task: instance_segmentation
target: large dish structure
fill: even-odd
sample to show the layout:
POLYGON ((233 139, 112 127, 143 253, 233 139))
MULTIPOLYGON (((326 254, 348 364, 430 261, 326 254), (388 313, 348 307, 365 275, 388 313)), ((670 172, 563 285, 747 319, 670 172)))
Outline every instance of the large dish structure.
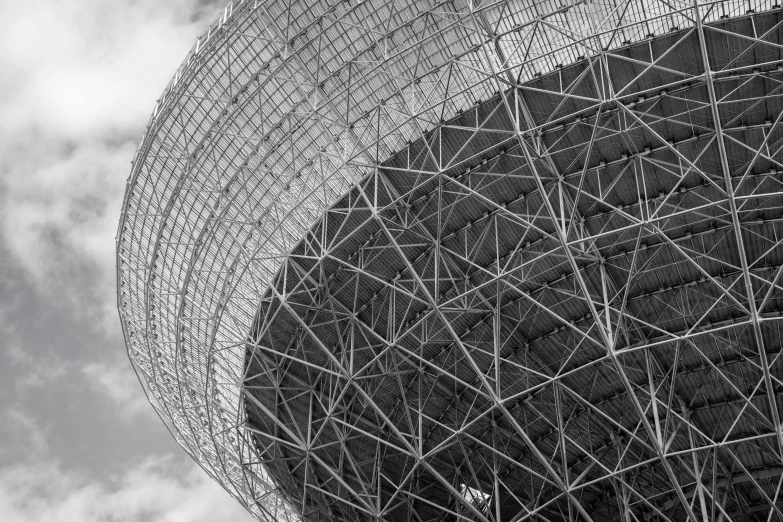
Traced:
POLYGON ((129 354, 153 405, 184 449, 259 520, 747 520, 781 518, 783 453, 781 429, 781 284, 783 17, 779 6, 767 2, 639 1, 576 2, 258 1, 231 4, 198 42, 159 101, 134 159, 118 234, 118 303, 129 354))

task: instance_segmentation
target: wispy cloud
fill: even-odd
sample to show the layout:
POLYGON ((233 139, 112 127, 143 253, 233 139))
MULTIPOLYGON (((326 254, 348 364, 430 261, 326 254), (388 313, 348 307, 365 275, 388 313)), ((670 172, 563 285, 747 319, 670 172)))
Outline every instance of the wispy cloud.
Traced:
POLYGON ((11 21, 0 34, 0 114, 0 238, 40 291, 57 299, 53 304, 61 304, 105 322, 109 328, 115 328, 113 243, 123 190, 136 144, 156 99, 202 28, 218 10, 216 3, 193 0, 109 2, 94 0, 64 2, 57 0, 31 0, 26 2, 0 3, 0 18, 11 21))
MULTIPOLYGON (((196 522, 222 520, 250 520, 244 510, 182 453, 117 462, 118 454, 133 455, 133 436, 111 431, 119 439, 108 445, 98 427, 106 421, 116 425, 120 416, 106 413, 116 410, 137 426, 145 415, 154 415, 125 359, 118 333, 114 284, 114 237, 132 154, 157 97, 207 22, 222 8, 223 0, 132 0, 121 2, 98 0, 29 0, 21 2, 0 2, 0 17, 5 23, 0 35, 0 284, 0 464, 0 519, 4 522, 70 521, 79 522, 130 521, 196 522), (88 454, 94 445, 96 454, 82 464, 64 453, 71 447, 88 454), (96 394, 107 402, 92 401, 96 394), (68 425, 80 421, 88 426, 68 425)), ((148 452, 147 444, 135 454, 148 452)))
POLYGON ((126 361, 118 361, 118 364, 108 364, 101 362, 87 364, 81 368, 81 372, 95 393, 104 397, 115 407, 119 408, 123 413, 123 420, 135 421, 134 416, 139 414, 154 416, 154 410, 147 400, 137 379, 130 369, 130 364, 126 361))
POLYGON ((127 422, 136 422, 139 415, 155 418, 155 412, 144 395, 142 387, 121 347, 107 352, 91 353, 84 350, 64 350, 64 345, 52 343, 61 350, 46 349, 32 344, 28 337, 27 344, 23 343, 20 328, 8 315, 8 306, 0 302, 0 365, 7 365, 6 374, 2 380, 4 385, 0 392, 0 397, 12 391, 15 398, 28 397, 31 391, 54 386, 85 389, 104 400, 95 402, 106 408, 124 412, 120 420, 127 422))
POLYGON ((151 458, 136 464, 120 475, 101 481, 63 470, 57 462, 39 462, 0 469, 0 512, 5 522, 49 522, 53 520, 71 522, 146 521, 167 522, 205 522, 250 520, 249 516, 237 502, 226 502, 227 494, 194 465, 176 464, 172 458, 155 459, 151 458))
POLYGON ((0 431, 12 431, 11 436, 17 443, 14 450, 24 457, 14 464, 0 467, 0 514, 4 522, 108 522, 121 521, 202 522, 250 520, 250 516, 198 467, 188 459, 178 456, 156 456, 138 460, 124 467, 122 472, 111 475, 96 472, 90 475, 64 468, 60 460, 49 454, 47 437, 51 435, 29 411, 17 407, 0 414, 0 431))
POLYGON ((49 455, 49 446, 45 429, 33 415, 32 413, 18 406, 9 408, 0 414, 0 431, 4 431, 5 439, 13 443, 8 445, 2 452, 6 457, 12 448, 18 455, 22 455, 29 463, 46 459, 49 455))

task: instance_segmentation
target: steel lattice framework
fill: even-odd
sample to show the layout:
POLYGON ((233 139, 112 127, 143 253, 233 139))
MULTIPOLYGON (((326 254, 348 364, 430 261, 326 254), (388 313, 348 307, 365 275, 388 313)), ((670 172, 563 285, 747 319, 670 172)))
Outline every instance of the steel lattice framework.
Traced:
POLYGON ((118 304, 131 360, 154 407, 185 450, 259 520, 442 521, 783 520, 782 343, 783 283, 783 13, 777 4, 755 1, 652 0, 550 1, 247 0, 230 5, 201 37, 157 104, 133 162, 117 238, 118 304))

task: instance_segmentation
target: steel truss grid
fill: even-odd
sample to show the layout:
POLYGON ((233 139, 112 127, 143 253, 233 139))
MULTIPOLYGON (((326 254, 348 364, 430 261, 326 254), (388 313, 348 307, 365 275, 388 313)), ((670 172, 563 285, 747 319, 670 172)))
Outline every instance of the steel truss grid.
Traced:
MULTIPOLYGON (((621 517, 746 519, 761 515, 778 518, 782 438, 780 427, 780 168, 780 7, 769 2, 665 2, 620 0, 601 2, 518 2, 247 1, 230 4, 199 40, 157 104, 133 162, 117 238, 118 304, 129 355, 154 406, 182 446, 259 520, 338 518, 395 519, 424 500, 402 485, 390 498, 381 486, 362 491, 345 482, 348 468, 333 472, 337 490, 303 475, 311 500, 280 482, 269 448, 313 444, 291 434, 273 443, 257 422, 265 405, 248 384, 262 374, 279 382, 283 339, 264 339, 284 309, 322 354, 332 354, 299 307, 318 302, 315 293, 337 294, 326 262, 340 262, 352 276, 384 281, 385 295, 420 303, 387 324, 386 344, 437 316, 450 340, 440 339, 442 353, 456 348, 471 377, 454 377, 500 416, 489 424, 507 423, 537 464, 514 464, 541 480, 514 519, 592 519, 592 510, 611 496, 621 517), (459 333, 443 310, 481 292, 475 287, 441 289, 440 261, 433 261, 434 276, 404 253, 419 246, 405 231, 456 258, 469 282, 470 266, 493 271, 490 284, 516 287, 495 291, 497 314, 514 299, 546 310, 546 322, 524 344, 576 345, 554 373, 543 371, 550 363, 525 363, 525 371, 540 380, 523 389, 499 389, 503 322, 491 314, 459 333), (569 431, 577 408, 561 396, 571 360, 580 358, 582 345, 604 349, 578 368, 612 367, 636 428, 608 421, 604 443, 589 449, 569 431), (678 279, 640 288, 641 271, 633 268, 641 248, 662 250, 679 259, 648 273, 680 270, 678 279), (334 216, 361 216, 380 227, 349 253, 334 216), (392 274, 362 264, 376 238, 402 265, 392 274), (513 200, 473 182, 495 173, 528 188, 513 200), (449 198, 427 196, 446 182, 463 193, 462 215, 431 206, 449 198), (532 439, 514 408, 537 410, 551 425, 532 439), (478 328, 495 340, 494 356, 485 361, 464 338, 478 328), (657 481, 669 481, 658 499, 633 473, 655 460, 657 481), (479 263, 466 240, 495 237, 494 259, 479 263), (643 194, 645 170, 676 180, 658 194, 643 194), (668 299, 668 316, 632 313, 634 303, 668 299), (439 146, 439 157, 426 145, 460 130, 472 146, 439 146), (525 243, 501 255, 501 218, 525 243), (718 439, 697 421, 696 405, 716 416, 712 428, 729 422, 718 439), (702 377, 686 404, 673 380, 702 377), (596 189, 588 185, 604 171, 615 172, 614 185, 596 189), (624 448, 611 469, 594 456, 624 448), (547 410, 530 397, 544 388, 553 394, 547 410), (568 312, 551 301, 553 292, 579 305, 568 312), (676 331, 661 326, 672 316, 692 318, 676 331), (676 363, 689 349, 701 353, 680 372, 676 363), (601 481, 613 483, 598 494, 588 489, 601 481), (463 254, 444 243, 463 240, 463 254), (758 456, 734 450, 750 443, 758 456), (743 361, 742 377, 735 376, 734 361, 743 361), (618 187, 638 197, 624 202, 618 187), (519 278, 520 267, 531 271, 533 279, 519 278), (622 264, 625 281, 610 273, 622 264), (685 293, 701 305, 681 304, 685 293), (675 361, 657 361, 662 349, 675 361), (708 336, 719 348, 701 346, 708 336), (658 114, 665 104, 678 111, 658 114)), ((460 484, 428 467, 451 496, 444 513, 459 519, 501 519, 501 481, 492 485, 475 469, 460 484)), ((331 358, 322 366, 326 380, 352 381, 343 360, 331 358)), ((373 294, 339 313, 372 315, 373 294)), ((349 384, 366 408, 379 399, 360 386, 349 384)), ((457 428, 447 441, 476 434, 457 428)), ((427 429, 439 436, 438 420, 430 416, 427 429)), ((580 406, 605 417, 589 400, 580 406)), ((425 462, 413 445, 407 455, 425 462)), ((397 425, 396 442, 408 440, 397 425)))

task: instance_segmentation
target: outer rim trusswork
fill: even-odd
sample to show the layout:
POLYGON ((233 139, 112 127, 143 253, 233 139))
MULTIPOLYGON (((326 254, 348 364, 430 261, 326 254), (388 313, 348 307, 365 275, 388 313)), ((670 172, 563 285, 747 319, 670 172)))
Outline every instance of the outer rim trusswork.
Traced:
MULTIPOLYGON (((245 347, 262 299, 282 262, 313 225, 356 182, 372 174, 377 166, 463 109, 564 65, 583 60, 603 64, 608 54, 625 45, 678 30, 704 32, 704 25, 728 17, 747 16, 748 2, 706 2, 671 4, 639 0, 599 3, 511 2, 308 2, 244 1, 228 7, 194 48, 157 105, 135 157, 125 197, 117 241, 118 304, 129 354, 152 403, 179 442, 202 467, 260 520, 299 520, 300 514, 265 471, 246 421, 242 389, 245 347)), ((681 76, 700 81, 782 63, 777 59, 761 64, 739 58, 705 75, 703 64, 695 64, 696 72, 674 71, 681 76)), ((640 94, 606 91, 601 99, 581 100, 597 108, 612 104, 632 108, 640 94)), ((557 113, 537 126, 520 126, 521 137, 531 140, 566 123, 557 113)), ((752 2, 755 11, 772 9, 771 2, 752 2)), ((659 69, 657 61, 643 65, 645 69, 659 69)), ((742 37, 759 43, 764 35, 742 37)))

